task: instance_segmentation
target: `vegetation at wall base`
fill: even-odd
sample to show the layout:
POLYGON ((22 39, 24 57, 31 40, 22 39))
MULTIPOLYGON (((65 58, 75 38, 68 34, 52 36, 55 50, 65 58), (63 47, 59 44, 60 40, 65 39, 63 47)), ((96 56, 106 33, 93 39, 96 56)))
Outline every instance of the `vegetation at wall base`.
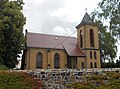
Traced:
POLYGON ((18 72, 6 71, 0 71, 0 89, 37 89, 37 82, 30 76, 26 73, 22 72, 18 72))
POLYGON ((0 64, 0 70, 9 70, 9 68, 4 65, 0 64))
POLYGON ((83 76, 83 80, 84 78, 85 80, 81 82, 73 82, 72 84, 68 84, 66 89, 120 89, 120 73, 114 72, 105 72, 104 74, 106 75, 91 75, 83 76))

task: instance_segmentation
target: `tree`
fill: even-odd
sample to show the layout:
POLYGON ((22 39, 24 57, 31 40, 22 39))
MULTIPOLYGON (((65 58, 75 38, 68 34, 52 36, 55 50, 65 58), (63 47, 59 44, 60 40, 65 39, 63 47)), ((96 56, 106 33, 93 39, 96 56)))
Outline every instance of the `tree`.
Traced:
POLYGON ((96 23, 97 21, 97 25, 100 24, 99 26, 100 28, 101 26, 99 35, 100 41, 100 48, 101 58, 102 62, 105 62, 107 60, 110 62, 108 63, 113 63, 114 60, 116 56, 117 51, 117 47, 116 44, 118 40, 117 39, 118 36, 120 39, 120 0, 101 0, 103 1, 99 2, 97 9, 93 12, 92 13, 92 17, 95 21, 96 23))
POLYGON ((0 0, 0 60, 1 64, 3 64, 10 68, 14 68, 18 61, 17 60, 18 54, 21 53, 22 48, 23 50, 25 40, 23 32, 23 27, 25 24, 26 19, 25 18, 22 12, 22 9, 24 4, 22 0, 11 1, 7 0, 0 0))
POLYGON ((96 20, 93 14, 92 17, 92 18, 96 24, 99 28, 99 39, 100 49, 100 53, 101 55, 100 56, 102 67, 105 67, 106 65, 106 63, 104 62, 108 61, 109 63, 107 64, 110 64, 114 62, 114 58, 116 57, 117 49, 116 42, 117 40, 112 36, 110 32, 107 32, 107 26, 104 26, 102 22, 100 20, 96 20))
POLYGON ((110 34, 111 32, 112 36, 115 36, 120 38, 120 0, 103 0, 100 2, 99 3, 97 8, 94 12, 94 16, 98 19, 102 21, 104 24, 107 20, 108 22, 107 21, 108 25, 107 24, 110 34))

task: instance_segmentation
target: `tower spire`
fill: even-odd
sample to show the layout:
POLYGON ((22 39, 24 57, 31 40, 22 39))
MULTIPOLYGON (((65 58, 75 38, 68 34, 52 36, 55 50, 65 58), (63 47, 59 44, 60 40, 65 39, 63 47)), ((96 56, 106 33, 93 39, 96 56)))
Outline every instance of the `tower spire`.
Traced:
POLYGON ((87 8, 86 10, 85 8, 86 12, 80 24, 77 26, 75 27, 77 28, 81 27, 83 25, 95 25, 91 18, 90 17, 87 12, 87 8))

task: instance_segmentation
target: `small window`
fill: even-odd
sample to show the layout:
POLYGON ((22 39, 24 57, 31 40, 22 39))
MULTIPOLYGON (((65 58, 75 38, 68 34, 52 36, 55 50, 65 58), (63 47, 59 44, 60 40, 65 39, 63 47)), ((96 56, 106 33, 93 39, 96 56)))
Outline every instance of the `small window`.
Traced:
POLYGON ((90 59, 92 59, 92 51, 90 51, 90 59))
POLYGON ((94 34, 93 29, 90 29, 90 47, 94 47, 94 34))
POLYGON ((82 30, 80 30, 80 46, 82 49, 83 45, 83 41, 82 34, 82 30))
POLYGON ((94 52, 94 59, 98 59, 96 57, 96 52, 94 52))
POLYGON ((91 61, 90 66, 90 68, 93 68, 93 63, 91 61))
POLYGON ((84 68, 84 62, 82 62, 82 68, 84 68))
POLYGON ((94 66, 94 68, 97 68, 97 63, 95 61, 94 66))
POLYGON ((57 52, 54 56, 54 68, 58 68, 57 69, 59 68, 59 63, 60 57, 58 53, 57 52))

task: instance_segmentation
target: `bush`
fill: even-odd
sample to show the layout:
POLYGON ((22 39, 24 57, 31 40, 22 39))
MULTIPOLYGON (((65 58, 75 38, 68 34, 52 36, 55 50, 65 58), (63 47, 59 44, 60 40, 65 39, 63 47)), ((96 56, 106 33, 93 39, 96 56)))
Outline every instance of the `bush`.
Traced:
POLYGON ((9 70, 9 68, 4 65, 0 64, 0 70, 9 70))
POLYGON ((37 82, 30 76, 26 73, 20 72, 16 72, 4 71, 0 71, 0 89, 37 89, 37 82))
POLYGON ((120 89, 120 73, 112 72, 106 72, 106 75, 97 75, 99 76, 95 75, 89 75, 83 76, 83 81, 81 82, 75 82, 71 84, 67 85, 67 89, 120 89), (87 81, 84 81, 85 80, 87 81))

